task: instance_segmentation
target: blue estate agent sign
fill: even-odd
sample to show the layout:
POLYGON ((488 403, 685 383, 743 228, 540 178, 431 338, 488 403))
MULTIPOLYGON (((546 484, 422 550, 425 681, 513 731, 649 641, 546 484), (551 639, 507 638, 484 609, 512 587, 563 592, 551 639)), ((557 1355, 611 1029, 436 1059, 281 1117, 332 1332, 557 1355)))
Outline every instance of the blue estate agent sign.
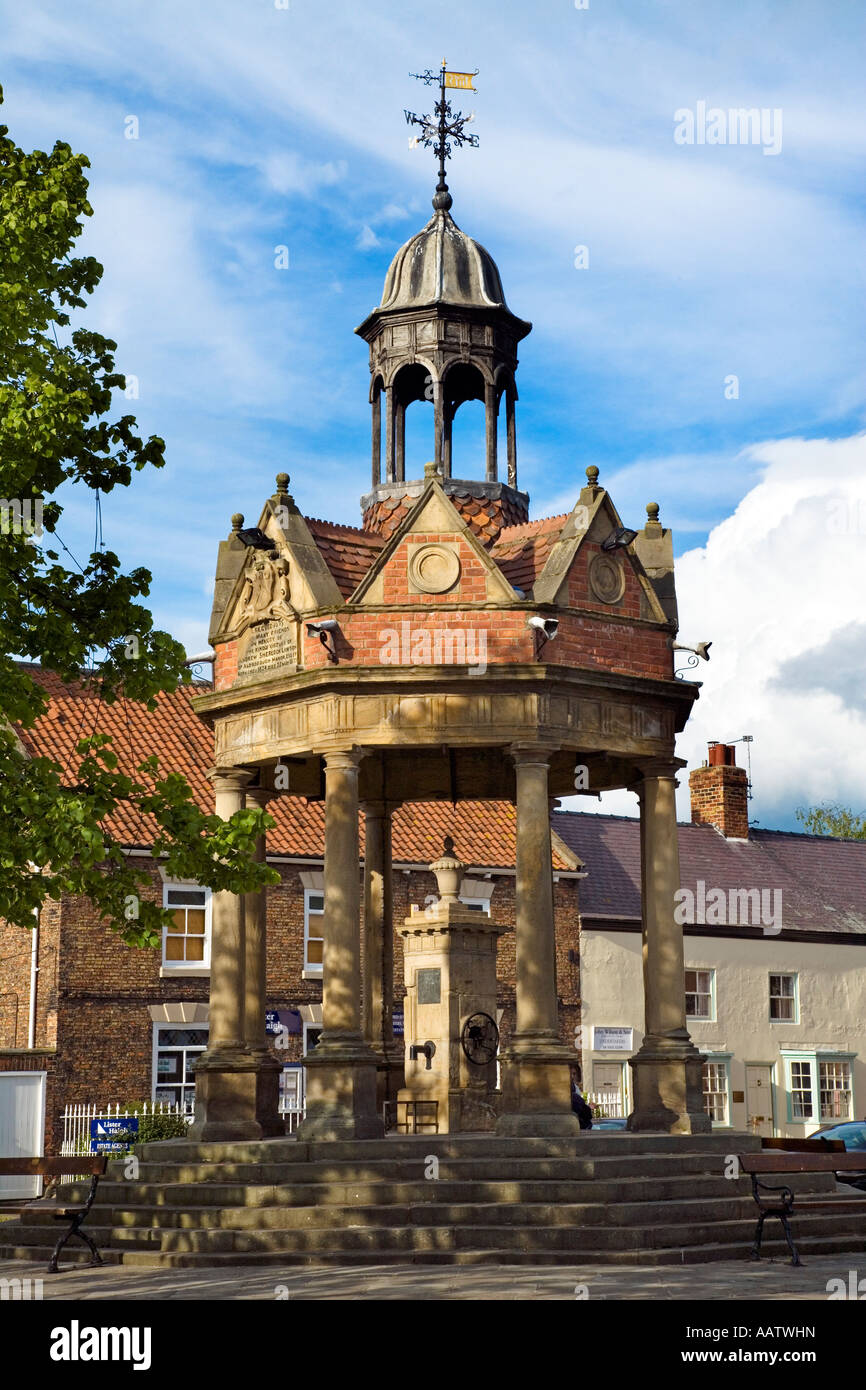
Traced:
POLYGON ((115 1119, 95 1119, 90 1122, 90 1153, 122 1153, 137 1139, 139 1124, 139 1117, 119 1117, 115 1119))
POLYGON ((277 1036, 284 1032, 290 1034, 300 1034, 302 1030, 300 1011, 293 1009, 286 1010, 267 1010, 265 1017, 265 1031, 270 1036, 277 1036))

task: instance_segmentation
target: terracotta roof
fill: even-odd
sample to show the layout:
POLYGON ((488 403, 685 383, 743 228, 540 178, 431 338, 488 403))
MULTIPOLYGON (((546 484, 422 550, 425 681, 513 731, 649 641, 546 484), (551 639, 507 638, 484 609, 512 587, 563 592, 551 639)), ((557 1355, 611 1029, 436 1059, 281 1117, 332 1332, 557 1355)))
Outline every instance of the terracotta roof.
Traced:
MULTIPOLYGON (((213 811, 213 788, 206 775, 214 760, 211 730, 193 711, 191 699, 211 688, 201 682, 160 695, 155 711, 121 697, 111 706, 100 699, 98 680, 84 680, 78 685, 66 685, 56 674, 31 665, 30 672, 50 697, 49 709, 31 730, 18 730, 19 737, 30 755, 52 757, 72 772, 76 742, 96 731, 110 734, 122 769, 129 772, 149 754, 158 754, 163 772, 180 771, 188 780, 199 807, 213 811)), ((471 868, 509 868, 515 864, 515 809, 510 802, 462 801, 455 807, 447 802, 413 803, 402 806, 394 816, 393 855, 396 863, 426 864, 440 855, 446 833, 452 836, 461 859, 471 868)), ((324 804, 282 794, 273 799, 268 808, 277 825, 268 835, 268 853, 322 859, 324 844, 324 804)), ((149 846, 156 827, 151 817, 141 817, 129 807, 120 807, 106 828, 125 845, 149 846)), ((573 862, 554 847, 553 864, 557 871, 571 870, 573 862)))
MULTIPOLYGON (((866 934, 866 842, 771 830, 751 829, 749 841, 726 840, 713 826, 680 823, 678 830, 681 886, 696 894, 699 879, 709 893, 710 888, 780 890, 782 929, 845 934, 866 934)), ((640 920, 640 859, 639 820, 632 818, 557 811, 552 817, 552 827, 585 864, 587 876, 581 883, 581 917, 635 922, 640 920)), ((711 935, 713 927, 705 924, 701 929, 711 935)))
POLYGON ((304 518, 318 548, 344 597, 348 598, 364 577, 385 543, 383 537, 373 532, 316 519, 304 518))
POLYGON ((490 550, 490 554, 512 585, 526 592, 531 591, 568 517, 567 513, 562 515, 519 524, 504 528, 490 550))

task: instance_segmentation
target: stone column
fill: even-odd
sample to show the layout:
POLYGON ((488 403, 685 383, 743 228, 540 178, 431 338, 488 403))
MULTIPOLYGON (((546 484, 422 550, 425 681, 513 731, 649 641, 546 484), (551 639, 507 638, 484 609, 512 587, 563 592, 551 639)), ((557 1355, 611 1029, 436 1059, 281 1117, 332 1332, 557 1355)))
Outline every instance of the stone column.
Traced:
POLYGON ((385 442, 385 480, 387 484, 395 481, 395 418, 394 405, 395 389, 393 385, 384 392, 385 400, 386 435, 385 442))
POLYGON ((395 407, 395 481, 402 482, 405 478, 405 426, 406 404, 402 402, 395 407))
POLYGON ((385 1129, 376 1109, 376 1055, 362 1036, 358 803, 358 766, 363 754, 353 749, 325 754, 325 804, 323 1030, 314 1052, 307 1057, 306 1116, 297 1133, 304 1140, 370 1138, 382 1137, 385 1129))
POLYGON ((486 455, 486 481, 497 481, 497 398, 495 386, 491 383, 485 383, 484 391, 485 411, 486 455))
MULTIPOLYGON (((196 1081, 195 1116, 189 1136, 202 1141, 256 1139, 263 1135, 256 1117, 256 1062, 246 1048, 245 1023, 245 897, 225 890, 213 895, 208 1048, 194 1065, 196 1081)), ((215 769, 208 775, 214 784, 216 814, 226 820, 243 807, 245 789, 253 774, 241 768, 215 769)))
POLYGON ((381 466, 381 389, 376 389, 372 403, 372 438, 371 442, 372 454, 372 487, 376 488, 380 484, 381 466))
POLYGON ((438 472, 444 477, 443 463, 444 451, 444 432, 445 428, 444 417, 445 412, 444 405, 444 387, 440 381, 434 380, 433 385, 434 425, 434 460, 438 472))
POLYGON ((549 813, 548 769, 551 749, 530 745, 514 745, 511 750, 515 765, 517 829, 515 931, 516 965, 516 1029, 503 1061, 503 1112, 496 1127, 499 1133, 523 1135, 568 1135, 579 1131, 579 1124, 571 1109, 570 1066, 574 1059, 559 1035, 556 983, 552 859, 549 813))
POLYGON ((453 405, 445 404, 443 420, 443 477, 449 479, 452 475, 452 445, 454 412, 453 405))
POLYGON ((675 796, 677 770, 684 765, 680 759, 644 765, 642 781, 637 786, 640 804, 645 1030, 642 1045, 630 1062, 633 1071, 634 1109, 628 1120, 628 1129, 638 1131, 652 1130, 673 1133, 710 1133, 712 1121, 704 1111, 702 1089, 702 1060, 687 1031, 685 1013, 683 929, 674 919, 675 895, 680 885, 675 796))
POLYGON ((516 435, 515 410, 515 399, 513 390, 508 390, 506 394, 507 457, 508 484, 512 487, 517 488, 516 435))
POLYGON ((377 1058, 377 1106, 380 1114, 383 1101, 395 1099, 402 1082, 403 1045, 393 1035, 394 944, 392 878, 392 816, 395 804, 371 800, 363 805, 365 820, 363 1034, 377 1058))
MULTIPOLYGON (((285 1134, 285 1125, 279 1114, 279 1082, 281 1064, 271 1051, 265 1029, 265 1019, 267 1000, 267 942, 266 889, 244 895, 245 947, 245 1046, 257 1062, 256 1083, 256 1118, 264 1136, 285 1134)), ((265 808, 275 793, 260 787, 247 787, 245 795, 246 806, 265 808)), ((266 857, 266 838, 264 834, 258 837, 254 859, 264 864, 266 857)))

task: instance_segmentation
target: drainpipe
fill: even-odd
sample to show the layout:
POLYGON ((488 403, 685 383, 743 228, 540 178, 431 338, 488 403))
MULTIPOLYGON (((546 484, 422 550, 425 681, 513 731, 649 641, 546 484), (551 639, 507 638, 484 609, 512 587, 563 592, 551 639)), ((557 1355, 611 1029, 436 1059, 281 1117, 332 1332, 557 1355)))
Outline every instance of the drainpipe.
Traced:
POLYGON ((34 912, 35 924, 32 930, 29 994, 28 1025, 27 1046, 30 1051, 35 1048, 36 1018, 36 1001, 38 966, 39 929, 39 918, 38 911, 34 912))

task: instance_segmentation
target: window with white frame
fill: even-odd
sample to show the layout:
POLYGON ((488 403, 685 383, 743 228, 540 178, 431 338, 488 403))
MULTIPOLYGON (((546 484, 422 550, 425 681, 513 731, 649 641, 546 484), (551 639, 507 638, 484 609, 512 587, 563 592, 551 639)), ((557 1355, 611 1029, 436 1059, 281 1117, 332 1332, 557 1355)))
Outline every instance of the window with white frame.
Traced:
POLYGON ((715 971, 711 969, 685 969, 685 980, 686 1014, 688 1019, 697 1020, 713 1021, 715 1017, 715 971))
POLYGON ((852 1109, 851 1068, 849 1061, 826 1061, 822 1060, 818 1062, 820 1120, 850 1120, 852 1109))
POLYGON ((171 914, 173 921, 163 929, 162 964, 166 970, 209 970, 210 961, 211 890, 194 884, 165 884, 164 886, 163 905, 171 914))
POLYGON ((810 1122, 840 1122, 852 1119, 854 1104, 850 1055, 823 1056, 814 1052, 802 1052, 791 1050, 786 1057, 790 1120, 810 1122))
POLYGON ((729 1107, 728 1070, 726 1061, 703 1061, 703 1087, 704 1109, 714 1123, 724 1125, 729 1123, 729 1107))
POLYGON ((323 967, 323 949, 324 945, 323 932, 324 897, 322 890, 305 889, 304 904, 304 969, 311 972, 320 973, 323 967))
POLYGON ((185 1109, 190 1110, 194 1100, 195 1080, 192 1066, 195 1060, 207 1047, 209 1032, 208 1025, 185 1026, 165 1025, 154 1025, 153 1065, 153 1101, 182 1105, 185 1109))
POLYGON ((798 978, 796 974, 771 974, 769 976, 769 1017, 771 1022, 799 1022, 798 989, 798 978))
POLYGON ((791 1116, 793 1120, 806 1120, 814 1118, 812 1090, 813 1069, 810 1061, 800 1059, 790 1061, 790 1088, 791 1116))

